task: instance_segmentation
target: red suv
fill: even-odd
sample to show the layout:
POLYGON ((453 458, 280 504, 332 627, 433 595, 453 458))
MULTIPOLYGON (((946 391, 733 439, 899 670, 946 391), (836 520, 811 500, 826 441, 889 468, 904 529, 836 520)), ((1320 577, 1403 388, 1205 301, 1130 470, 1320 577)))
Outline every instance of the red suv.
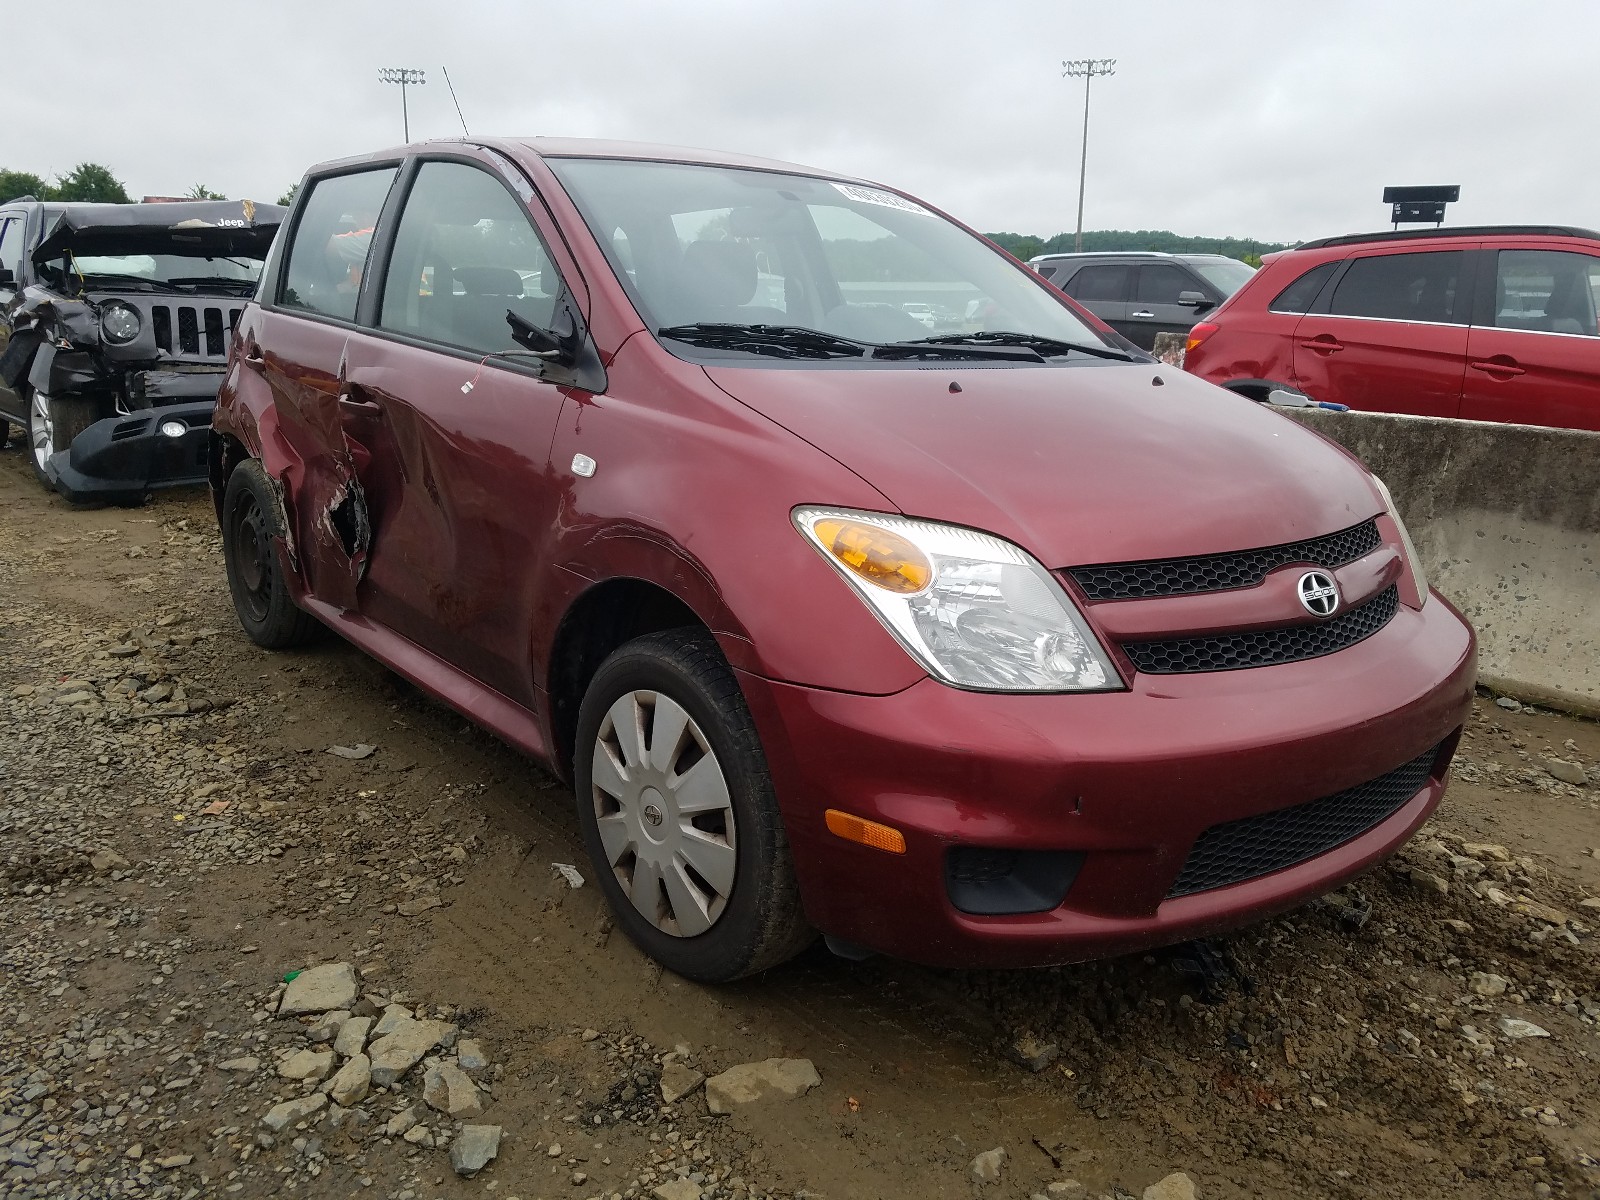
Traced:
POLYGON ((1289 385, 1317 399, 1368 410, 1600 430, 1600 233, 1574 228, 1509 226, 1443 229, 1348 236, 1314 241, 1272 258, 1243 288, 1189 334, 1186 366, 1193 374, 1261 400, 1274 387, 1289 385))
POLYGON ((1425 582, 1384 487, 1343 451, 1278 415, 1153 362, 980 236, 904 193, 787 164, 680 149, 541 139, 425 143, 310 171, 241 322, 214 424, 210 470, 231 592, 244 630, 264 647, 291 646, 325 625, 571 781, 594 875, 636 944, 685 976, 725 980, 779 963, 822 931, 842 954, 873 950, 944 966, 1061 963, 1204 935, 1301 903, 1395 850, 1437 805, 1475 683, 1473 631, 1425 582), (931 333, 907 303, 977 314, 961 332, 931 333))

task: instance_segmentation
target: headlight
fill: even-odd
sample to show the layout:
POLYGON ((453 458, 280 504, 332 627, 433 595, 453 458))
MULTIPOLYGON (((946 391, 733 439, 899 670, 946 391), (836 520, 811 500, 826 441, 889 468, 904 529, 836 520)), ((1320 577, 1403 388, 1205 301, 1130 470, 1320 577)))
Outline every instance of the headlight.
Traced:
POLYGON ((1392 496, 1384 482, 1375 475, 1371 476, 1385 503, 1388 514, 1399 531, 1408 565, 1413 577, 1421 602, 1425 604, 1429 594, 1428 582, 1421 562, 1407 528, 1398 511, 1392 496))
POLYGON ((115 344, 125 344, 132 341, 140 332, 142 321, 139 311, 130 305, 117 300, 101 305, 99 314, 102 335, 106 341, 115 344))
POLYGON ((958 687, 991 691, 1069 692, 1121 689, 1121 681, 1097 640, 1059 585, 1035 559, 1011 543, 973 530, 895 516, 843 509, 800 507, 791 514, 796 525, 855 590, 903 646, 935 678, 958 687))

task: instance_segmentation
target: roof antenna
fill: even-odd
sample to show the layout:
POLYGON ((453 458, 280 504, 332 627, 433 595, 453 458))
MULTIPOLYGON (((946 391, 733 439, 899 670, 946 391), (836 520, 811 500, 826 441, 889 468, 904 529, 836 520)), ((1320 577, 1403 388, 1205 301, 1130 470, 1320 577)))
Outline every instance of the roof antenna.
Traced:
POLYGON ((449 77, 447 68, 440 66, 451 94, 453 103, 454 103, 463 128, 464 135, 470 137, 470 133, 468 129, 452 84, 449 77))

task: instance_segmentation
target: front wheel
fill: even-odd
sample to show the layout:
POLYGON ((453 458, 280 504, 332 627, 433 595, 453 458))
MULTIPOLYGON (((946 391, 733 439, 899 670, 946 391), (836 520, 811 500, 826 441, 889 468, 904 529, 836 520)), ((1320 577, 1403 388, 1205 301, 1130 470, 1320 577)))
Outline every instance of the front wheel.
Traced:
POLYGON ((31 397, 29 405, 28 439, 31 451, 31 464, 38 482, 48 490, 54 491, 54 485, 46 470, 49 459, 57 452, 68 448, 80 434, 98 419, 97 406, 94 401, 76 397, 54 397, 36 390, 31 397))
POLYGON ((802 950, 815 936, 803 917, 788 844, 761 744, 738 686, 714 641, 701 629, 679 629, 637 638, 618 649, 600 666, 580 706, 574 765, 579 817, 586 848, 619 923, 641 950, 682 976, 709 982, 727 981, 775 966, 802 950))
POLYGON ((289 648, 311 641, 321 630, 317 620, 294 605, 278 559, 274 540, 283 536, 276 498, 265 471, 257 460, 245 459, 230 475, 224 494, 221 515, 221 529, 228 586, 241 626, 254 643, 269 649, 289 648))

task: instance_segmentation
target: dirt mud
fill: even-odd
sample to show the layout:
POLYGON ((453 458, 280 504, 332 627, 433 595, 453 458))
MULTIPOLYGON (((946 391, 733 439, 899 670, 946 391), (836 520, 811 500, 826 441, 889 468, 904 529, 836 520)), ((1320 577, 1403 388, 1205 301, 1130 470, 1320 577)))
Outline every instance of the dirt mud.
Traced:
POLYGON ((135 509, 74 510, 39 491, 15 445, 0 465, 0 1196, 615 1197, 1135 1197, 1177 1172, 1203 1197, 1600 1197, 1600 906, 1600 801, 1600 726, 1481 697, 1442 810, 1410 846, 1330 899, 1215 942, 1207 974, 1187 949, 1039 972, 940 972, 891 961, 844 962, 818 946, 791 965, 734 986, 702 987, 663 973, 614 931, 593 885, 573 889, 552 864, 587 873, 569 794, 521 757, 331 636, 307 651, 269 655, 246 642, 232 617, 209 498, 172 492, 135 509), (262 1117, 314 1088, 280 1073, 291 1051, 321 1051, 315 1018, 277 1015, 285 975, 321 963, 352 963, 367 1014, 399 1008, 458 1037, 393 1085, 273 1131, 262 1117), (822 1082, 802 1095, 710 1115, 703 1089, 666 1103, 662 1071, 717 1072, 772 1057, 810 1059, 822 1082), (422 1076, 477 1056, 478 1117, 428 1107, 422 1076), (471 1179, 451 1169, 463 1123, 499 1126, 498 1157, 471 1179), (979 1184, 973 1160, 999 1148, 998 1179, 979 1184))

